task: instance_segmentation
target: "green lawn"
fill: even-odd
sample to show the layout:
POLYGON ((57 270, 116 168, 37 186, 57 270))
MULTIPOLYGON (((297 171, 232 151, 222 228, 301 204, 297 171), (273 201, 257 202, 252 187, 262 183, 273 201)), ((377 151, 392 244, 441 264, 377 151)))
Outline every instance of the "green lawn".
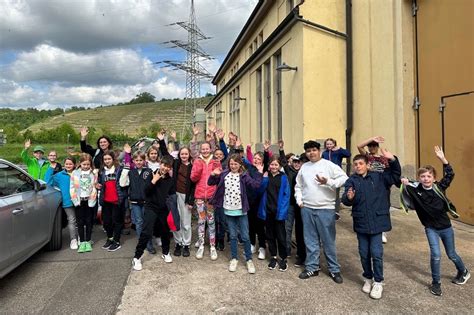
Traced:
MULTIPOLYGON (((21 159, 20 154, 23 148, 23 144, 18 144, 8 144, 4 146, 0 146, 0 158, 5 159, 11 162, 16 163, 22 163, 21 159)), ((46 144, 42 146, 46 149, 45 155, 47 155, 50 150, 56 150, 58 155, 58 161, 62 163, 63 159, 68 156, 68 151, 74 154, 80 152, 80 146, 78 142, 77 144, 68 147, 68 144, 46 144)), ((30 149, 30 153, 32 156, 32 149, 30 149)), ((32 148, 33 146, 36 144, 32 144, 32 148)))

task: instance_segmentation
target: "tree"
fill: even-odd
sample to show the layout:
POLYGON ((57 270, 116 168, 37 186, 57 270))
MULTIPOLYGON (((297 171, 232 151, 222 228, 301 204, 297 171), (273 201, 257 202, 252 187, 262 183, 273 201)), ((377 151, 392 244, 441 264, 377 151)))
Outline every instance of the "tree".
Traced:
POLYGON ((128 103, 131 104, 148 103, 155 102, 156 97, 150 93, 148 92, 143 92, 139 94, 128 103))

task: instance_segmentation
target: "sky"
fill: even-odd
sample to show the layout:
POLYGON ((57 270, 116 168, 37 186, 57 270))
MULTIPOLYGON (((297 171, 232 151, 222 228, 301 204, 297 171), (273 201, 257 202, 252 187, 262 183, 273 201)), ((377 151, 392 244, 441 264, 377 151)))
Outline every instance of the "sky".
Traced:
MULTIPOLYGON (((138 94, 146 91, 156 96, 157 100, 164 98, 183 98, 185 94, 185 73, 164 67, 159 62, 165 60, 185 61, 186 53, 178 48, 172 48, 164 42, 176 39, 187 40, 187 32, 178 25, 169 25, 179 21, 188 21, 191 0, 0 0, 0 108, 21 108, 34 107, 40 109, 65 108, 73 106, 91 107, 129 101, 138 94)), ((202 61, 211 74, 215 74, 258 0, 195 0, 196 21, 199 27, 211 39, 200 41, 202 48, 215 59, 202 61)), ((208 81, 201 81, 201 95, 215 92, 215 87, 208 81)))

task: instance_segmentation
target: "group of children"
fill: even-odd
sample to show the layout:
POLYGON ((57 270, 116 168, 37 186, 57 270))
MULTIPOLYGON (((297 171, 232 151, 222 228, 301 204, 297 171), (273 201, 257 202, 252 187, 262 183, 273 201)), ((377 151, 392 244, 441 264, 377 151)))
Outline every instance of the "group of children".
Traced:
POLYGON ((319 143, 313 140, 304 143, 304 154, 284 154, 284 141, 279 141, 279 155, 271 153, 269 140, 264 143, 262 152, 253 153, 249 144, 245 151, 237 134, 229 133, 228 143, 224 142, 224 132, 210 125, 205 141, 199 144, 197 140, 200 130, 193 127, 193 138, 189 147, 177 145, 174 133, 170 134, 166 143, 166 131, 158 133, 156 142, 144 152, 141 146, 134 152, 127 144, 119 155, 112 150, 112 141, 106 136, 99 137, 96 150, 86 143, 87 128, 81 129, 81 153, 78 164, 73 157, 66 158, 62 170, 51 154, 49 162, 43 159, 44 148, 35 146, 33 159, 26 153, 32 142, 27 141, 21 155, 32 177, 43 179, 61 190, 63 207, 67 215, 71 249, 77 249, 79 253, 92 251, 91 235, 93 219, 99 203, 107 239, 102 248, 112 252, 121 249, 120 240, 126 209, 129 208, 138 239, 132 264, 134 270, 142 270, 142 255, 146 248, 152 255, 156 253, 152 240, 155 235, 161 237, 162 257, 167 264, 173 261, 170 251, 170 235, 172 230, 175 245, 173 256, 189 257, 192 237, 191 221, 193 208, 197 212, 198 222, 195 258, 200 259, 204 257, 206 229, 208 237, 210 260, 217 260, 219 251, 224 250, 226 233, 230 242, 231 255, 228 270, 233 273, 238 267, 238 243, 243 243, 247 270, 252 274, 256 272, 252 257, 258 251, 258 259, 266 259, 267 245, 270 256, 267 268, 287 271, 294 224, 297 248, 295 267, 305 267, 299 275, 300 280, 318 276, 320 268, 320 246, 324 249, 330 277, 337 283, 343 282, 337 258, 335 238, 339 204, 339 190, 343 185, 342 203, 352 207, 353 228, 357 236, 364 281, 362 290, 375 299, 381 299, 383 290, 383 233, 391 231, 390 210, 390 186, 395 185, 401 187, 402 207, 414 209, 425 229, 430 247, 432 276, 431 293, 441 296, 439 238, 443 241, 448 256, 454 263, 458 272, 452 283, 464 284, 471 276, 454 248, 454 233, 447 213, 457 217, 454 207, 444 194, 455 174, 440 148, 436 147, 434 151, 443 164, 444 178, 436 183, 436 171, 431 165, 418 169, 418 183, 402 177, 399 160, 386 149, 378 149, 384 137, 373 137, 358 145, 360 154, 354 156, 352 162, 354 172, 349 178, 341 168, 342 159, 350 157, 350 152, 337 146, 335 139, 326 139, 323 151, 319 143))

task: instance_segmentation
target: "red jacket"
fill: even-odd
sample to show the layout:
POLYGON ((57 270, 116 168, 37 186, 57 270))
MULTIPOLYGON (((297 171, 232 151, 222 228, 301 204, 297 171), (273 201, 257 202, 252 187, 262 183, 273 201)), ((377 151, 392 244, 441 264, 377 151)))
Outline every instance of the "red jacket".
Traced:
POLYGON ((210 159, 208 163, 206 163, 202 156, 199 157, 194 161, 191 173, 190 180, 196 183, 195 194, 195 199, 208 199, 212 198, 216 190, 216 186, 208 185, 208 180, 213 170, 217 168, 221 168, 221 165, 219 161, 215 159, 211 155, 210 159))

